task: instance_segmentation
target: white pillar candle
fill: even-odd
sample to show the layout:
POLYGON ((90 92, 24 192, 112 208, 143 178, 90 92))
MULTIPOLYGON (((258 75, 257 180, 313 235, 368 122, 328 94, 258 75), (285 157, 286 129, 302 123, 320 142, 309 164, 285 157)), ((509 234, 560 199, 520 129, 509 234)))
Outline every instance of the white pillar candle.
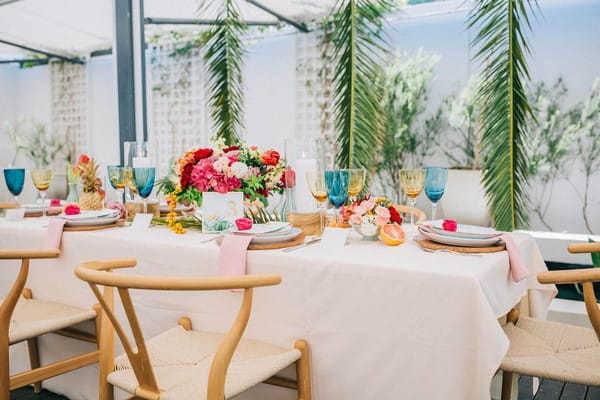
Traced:
POLYGON ((312 212, 316 210, 316 201, 312 195, 308 186, 306 178, 306 173, 318 170, 317 169, 317 160, 313 158, 301 158, 296 160, 295 166, 296 178, 296 203, 298 212, 306 213, 307 212, 312 212))
POLYGON ((151 167, 150 158, 148 157, 133 157, 132 160, 132 167, 135 168, 147 168, 151 167))

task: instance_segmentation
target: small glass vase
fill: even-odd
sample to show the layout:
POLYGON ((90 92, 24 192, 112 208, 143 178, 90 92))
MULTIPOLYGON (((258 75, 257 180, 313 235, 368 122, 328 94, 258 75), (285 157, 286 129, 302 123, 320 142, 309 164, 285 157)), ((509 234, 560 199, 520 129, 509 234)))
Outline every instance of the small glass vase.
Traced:
POLYGON ((363 240, 375 241, 379 239, 379 234, 381 229, 382 228, 374 224, 352 224, 354 230, 361 235, 363 240))
POLYGON ((281 221, 287 221, 288 215, 292 214, 297 212, 296 195, 295 188, 285 188, 283 196, 284 196, 284 200, 280 210, 280 217, 281 221))
POLYGON ((66 201, 68 203, 76 203, 79 201, 78 188, 77 182, 73 182, 75 183, 68 183, 68 195, 66 201))

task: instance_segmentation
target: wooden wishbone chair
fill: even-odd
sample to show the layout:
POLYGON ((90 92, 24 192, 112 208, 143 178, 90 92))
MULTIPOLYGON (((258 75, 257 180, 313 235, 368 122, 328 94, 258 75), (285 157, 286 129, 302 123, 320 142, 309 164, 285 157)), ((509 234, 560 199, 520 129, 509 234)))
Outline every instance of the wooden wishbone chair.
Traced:
POLYGON ((410 218, 410 214, 413 214, 415 217, 415 224, 418 224, 424 222, 427 218, 426 214, 421 210, 415 207, 413 208, 410 207, 405 205, 395 205, 396 210, 402 215, 403 215, 403 218, 410 218))
MULTIPOLYGON (((99 378, 134 395, 129 399, 168 400, 222 400, 230 398, 262 382, 297 390, 299 400, 311 400, 309 350, 307 341, 297 339, 293 349, 280 348, 263 342, 241 338, 249 319, 254 288, 280 284, 280 275, 254 275, 219 277, 182 277, 126 275, 114 273, 113 269, 134 267, 137 263, 136 258, 88 262, 76 268, 75 275, 88 283, 111 321, 126 353, 114 359, 115 370, 99 378), (221 334, 192 330, 191 321, 186 317, 179 319, 179 325, 149 340, 145 341, 128 289, 194 291, 244 289, 244 293, 239 312, 229 332, 221 334), (103 285, 107 289, 117 288, 135 343, 132 344, 114 313, 113 305, 99 292, 98 285, 103 285), (292 380, 274 375, 295 362, 297 379, 292 380)), ((107 400, 113 397, 109 394, 99 400, 107 400)))
MULTIPOLYGON (((536 278, 542 284, 568 284, 581 283, 583 287, 584 301, 593 329, 523 317, 519 318, 519 312, 514 308, 508 315, 504 330, 510 341, 510 347, 500 367, 503 371, 502 390, 502 400, 509 400, 511 395, 513 373, 590 386, 600 386, 600 312, 592 283, 600 281, 600 269, 586 269, 540 272, 536 278)), ((571 244, 568 248, 570 253, 583 253, 600 252, 600 243, 586 243, 584 244, 571 244)))
POLYGON ((0 260, 21 260, 21 266, 19 274, 5 298, 0 300, 0 400, 9 400, 11 390, 33 384, 35 393, 41 392, 41 381, 97 362, 99 358, 99 349, 93 351, 40 367, 37 342, 37 337, 49 333, 55 333, 71 338, 99 344, 100 320, 100 313, 101 309, 98 304, 92 309, 83 309, 53 302, 34 299, 31 290, 25 288, 31 259, 45 259, 56 258, 61 254, 59 249, 0 249, 0 260), (9 359, 9 346, 23 341, 27 341, 31 370, 10 376, 9 359), (92 336, 69 328, 73 325, 88 320, 95 320, 96 326, 96 335, 92 336))

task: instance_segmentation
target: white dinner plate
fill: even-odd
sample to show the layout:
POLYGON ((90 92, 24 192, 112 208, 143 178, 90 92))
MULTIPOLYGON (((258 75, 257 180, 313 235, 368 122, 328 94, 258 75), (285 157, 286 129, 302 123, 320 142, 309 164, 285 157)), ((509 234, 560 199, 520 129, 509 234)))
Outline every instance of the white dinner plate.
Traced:
POLYGON ((74 215, 68 215, 63 213, 59 215, 59 217, 71 221, 98 220, 96 219, 111 217, 119 213, 120 212, 115 210, 109 209, 104 209, 102 210, 90 210, 82 211, 78 214, 74 215))
POLYGON ((100 226, 109 225, 119 220, 120 216, 119 214, 116 215, 102 218, 98 218, 91 220, 90 219, 86 220, 67 220, 64 226, 73 227, 79 227, 100 226))
MULTIPOLYGON (((264 244, 279 243, 293 240, 302 233, 301 229, 294 227, 289 231, 276 235, 260 236, 254 237, 251 242, 251 244, 264 244)), ((232 232, 223 232, 222 235, 232 234, 232 232)))
POLYGON ((419 233, 428 239, 432 240, 432 241, 444 244, 465 247, 487 247, 492 246, 496 244, 500 241, 500 237, 497 236, 489 238, 466 238, 442 235, 427 230, 422 227, 418 227, 419 233))
POLYGON ((484 227, 470 225, 458 224, 456 231, 450 231, 444 230, 442 226, 444 220, 438 220, 434 221, 427 221, 419 225, 426 227, 429 230, 433 232, 444 236, 448 236, 471 239, 485 239, 499 236, 503 233, 495 230, 495 229, 484 227))
POLYGON ((235 228, 231 230, 233 233, 247 235, 258 235, 256 236, 270 235, 276 233, 282 233, 291 231, 291 225, 287 222, 269 222, 271 223, 259 224, 253 224, 252 228, 248 230, 239 230, 235 228))

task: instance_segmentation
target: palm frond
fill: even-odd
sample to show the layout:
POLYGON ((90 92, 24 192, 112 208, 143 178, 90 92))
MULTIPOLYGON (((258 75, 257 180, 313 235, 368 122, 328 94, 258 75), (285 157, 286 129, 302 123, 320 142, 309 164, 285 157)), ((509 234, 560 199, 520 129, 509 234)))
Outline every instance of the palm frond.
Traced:
MULTIPOLYGON (((226 0, 222 2, 223 9, 217 19, 218 23, 210 30, 205 55, 209 76, 208 81, 210 114, 213 121, 216 137, 223 138, 228 145, 232 145, 239 140, 239 133, 243 126, 243 105, 244 99, 242 87, 242 70, 245 53, 242 40, 247 28, 241 21, 239 12, 233 0, 226 0)), ((219 3, 223 0, 215 0, 219 3)))
POLYGON ((531 29, 529 13, 533 14, 537 4, 536 0, 477 0, 468 20, 469 29, 476 29, 477 33, 471 45, 477 49, 475 58, 484 64, 483 79, 479 94, 482 103, 481 118, 482 127, 483 181, 494 223, 497 229, 510 231, 527 225, 525 198, 527 167, 527 149, 528 143, 527 120, 534 117, 525 92, 525 83, 530 80, 527 63, 527 56, 530 52, 525 34, 531 29))
POLYGON ((380 83, 378 78, 380 66, 383 62, 383 56, 387 54, 387 45, 382 34, 383 16, 394 7, 390 0, 340 0, 330 17, 333 24, 332 37, 333 58, 336 62, 333 80, 333 99, 337 140, 336 163, 341 168, 364 168, 371 172, 375 162, 375 156, 381 143, 381 120, 380 101, 381 91, 376 89, 380 83))

